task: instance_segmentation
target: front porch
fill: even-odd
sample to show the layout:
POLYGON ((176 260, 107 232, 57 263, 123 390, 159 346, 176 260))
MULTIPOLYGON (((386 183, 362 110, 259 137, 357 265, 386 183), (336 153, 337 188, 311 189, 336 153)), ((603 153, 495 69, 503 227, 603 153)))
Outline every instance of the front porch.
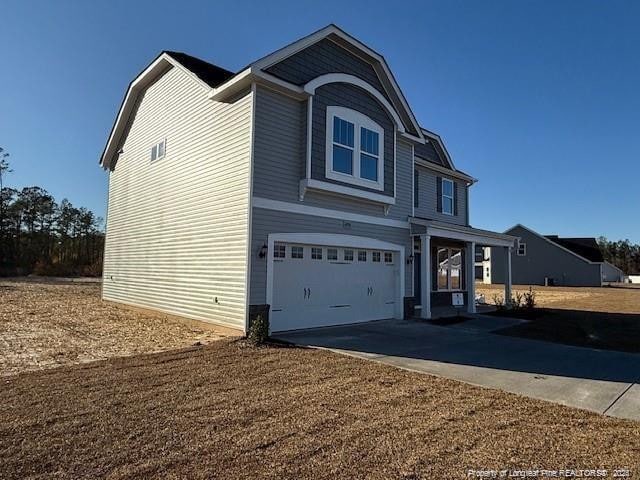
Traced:
POLYGON ((448 314, 455 315, 461 311, 475 314, 477 309, 475 302, 475 246, 501 247, 505 256, 505 282, 504 299, 507 306, 511 298, 511 253, 516 237, 494 232, 428 220, 416 217, 411 217, 411 234, 414 239, 413 266, 413 293, 417 317, 427 319, 444 316, 448 314))

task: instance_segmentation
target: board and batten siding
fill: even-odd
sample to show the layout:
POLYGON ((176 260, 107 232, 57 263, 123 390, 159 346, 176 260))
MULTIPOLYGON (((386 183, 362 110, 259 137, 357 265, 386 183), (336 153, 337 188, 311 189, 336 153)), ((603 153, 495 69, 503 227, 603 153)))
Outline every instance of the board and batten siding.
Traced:
POLYGON ((129 126, 122 153, 109 177, 109 198, 104 265, 103 299, 238 328, 244 330, 246 313, 251 132, 253 95, 247 91, 232 102, 222 103, 209 100, 205 88, 177 67, 163 75, 142 94, 129 126), (166 137, 166 157, 151 162, 150 155, 152 146, 166 137))
POLYGON ((305 177, 306 165, 306 135, 307 102, 294 99, 258 85, 256 92, 253 189, 253 196, 292 203, 337 210, 346 212, 405 221, 412 214, 413 152, 411 143, 398 139, 395 149, 396 165, 395 181, 396 203, 390 207, 388 215, 384 216, 383 205, 348 196, 315 191, 307 191, 303 201, 299 200, 299 181, 305 177))
POLYGON ((415 216, 459 225, 467 225, 468 221, 467 210, 468 206, 467 195, 468 191, 465 182, 448 177, 445 174, 437 173, 432 170, 419 166, 415 166, 418 173, 418 205, 415 209, 415 216), (449 178, 457 183, 458 206, 457 215, 448 215, 437 211, 437 177, 449 178))

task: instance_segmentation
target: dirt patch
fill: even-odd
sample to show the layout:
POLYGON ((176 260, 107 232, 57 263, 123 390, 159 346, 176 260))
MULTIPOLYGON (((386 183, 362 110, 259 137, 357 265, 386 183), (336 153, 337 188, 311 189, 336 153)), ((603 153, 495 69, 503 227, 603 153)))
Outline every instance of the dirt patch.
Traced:
POLYGON ((640 473, 640 423, 615 419, 493 390, 483 389, 445 379, 418 374, 322 351, 294 348, 247 348, 225 339, 204 347, 107 361, 4 378, 0 392, 0 478, 80 478, 305 479, 366 478, 370 479, 467 478, 467 469, 580 468, 630 468, 633 476, 640 473))
POLYGON ((59 282, 48 281, 40 283, 29 278, 29 281, 0 281, 0 376, 12 375, 17 373, 97 360, 117 356, 133 355, 184 347, 199 342, 204 344, 219 339, 224 336, 211 330, 187 325, 161 314, 136 312, 120 306, 102 302, 100 298, 100 284, 94 283, 59 282))

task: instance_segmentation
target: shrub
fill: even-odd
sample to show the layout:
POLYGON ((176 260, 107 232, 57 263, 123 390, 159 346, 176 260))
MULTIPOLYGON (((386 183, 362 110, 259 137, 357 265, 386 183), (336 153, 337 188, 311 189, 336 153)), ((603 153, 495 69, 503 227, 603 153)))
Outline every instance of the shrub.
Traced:
POLYGON ((522 306, 523 298, 523 294, 519 292, 515 292, 512 296, 510 303, 510 307, 516 310, 521 308, 522 306))
POLYGON ((533 310, 536 306, 536 295, 535 291, 533 291, 532 287, 530 287, 528 292, 525 292, 524 297, 524 307, 528 310, 533 310))
POLYGON ((250 342, 255 345, 259 345, 264 344, 267 340, 269 336, 269 323, 265 316, 258 314, 251 323, 247 337, 250 342))
POLYGON ((494 294, 492 298, 495 305, 498 310, 503 310, 505 307, 503 299, 503 297, 497 294, 494 294))

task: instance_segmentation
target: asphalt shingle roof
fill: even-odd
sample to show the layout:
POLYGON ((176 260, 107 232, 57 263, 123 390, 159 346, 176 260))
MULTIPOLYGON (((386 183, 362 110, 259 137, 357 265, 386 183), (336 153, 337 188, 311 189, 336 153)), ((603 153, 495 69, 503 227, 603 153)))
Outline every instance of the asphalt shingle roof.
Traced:
POLYGON ((601 251, 595 238, 561 238, 555 235, 546 235, 545 237, 555 243, 571 251, 584 258, 593 262, 605 262, 601 251))

